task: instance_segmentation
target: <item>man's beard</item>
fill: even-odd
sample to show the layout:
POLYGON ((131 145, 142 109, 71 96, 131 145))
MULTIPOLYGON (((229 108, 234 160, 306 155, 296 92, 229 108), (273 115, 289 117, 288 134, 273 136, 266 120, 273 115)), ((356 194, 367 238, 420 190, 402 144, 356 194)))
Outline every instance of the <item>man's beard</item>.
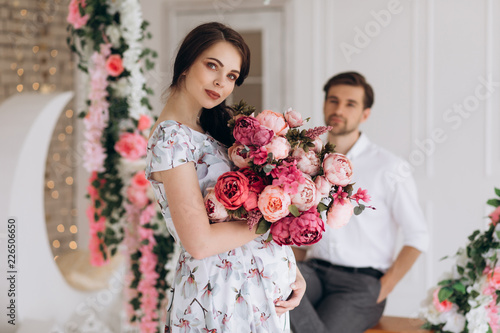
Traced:
POLYGON ((342 136, 347 135, 355 131, 356 129, 355 127, 351 128, 347 128, 347 123, 345 119, 341 118, 343 122, 341 123, 335 122, 337 123, 330 124, 334 121, 329 120, 333 118, 334 117, 330 117, 326 122, 327 126, 332 126, 332 129, 328 132, 331 134, 337 136, 342 136))

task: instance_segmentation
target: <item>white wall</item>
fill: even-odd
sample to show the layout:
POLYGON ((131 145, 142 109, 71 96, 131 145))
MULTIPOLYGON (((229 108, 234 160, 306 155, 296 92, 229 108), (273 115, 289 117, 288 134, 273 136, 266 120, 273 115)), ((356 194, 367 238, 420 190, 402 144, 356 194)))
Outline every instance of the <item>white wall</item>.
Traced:
MULTIPOLYGON (((493 186, 500 187, 500 137, 499 94, 500 86, 499 59, 500 3, 492 0, 389 0, 352 1, 344 0, 272 0, 268 7, 259 0, 170 1, 143 0, 145 17, 152 23, 153 40, 149 44, 161 53, 157 72, 149 79, 155 88, 163 88, 168 84, 175 29, 169 22, 180 11, 203 11, 223 8, 226 13, 264 10, 280 10, 284 16, 283 39, 285 43, 284 76, 285 106, 291 106, 312 117, 312 125, 322 125, 322 87, 327 78, 338 72, 352 70, 363 73, 375 89, 375 102, 370 120, 363 129, 371 139, 409 161, 413 167, 420 194, 420 201, 424 209, 431 232, 432 244, 428 253, 420 258, 416 266, 395 290, 389 301, 386 314, 414 316, 427 289, 435 284, 440 275, 450 266, 450 262, 439 262, 440 257, 453 254, 461 246, 465 245, 466 237, 475 229, 485 227, 488 209, 484 202, 493 195, 493 186), (373 13, 393 12, 382 25, 378 23, 373 13), (489 98, 484 96, 487 92, 482 84, 483 80, 494 82, 489 98), (348 44, 358 49, 348 57, 340 46, 348 44), (368 29, 369 41, 363 41, 358 31, 368 29), (453 105, 464 108, 462 112, 453 111, 453 105), (435 131, 439 132, 439 139, 432 138, 435 131)), ((162 107, 158 99, 154 104, 158 113, 162 107)))

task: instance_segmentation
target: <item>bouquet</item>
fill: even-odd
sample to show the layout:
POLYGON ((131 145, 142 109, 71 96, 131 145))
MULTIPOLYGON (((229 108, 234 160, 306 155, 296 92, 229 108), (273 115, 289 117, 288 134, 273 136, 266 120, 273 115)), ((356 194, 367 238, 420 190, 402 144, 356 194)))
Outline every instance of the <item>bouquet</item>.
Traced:
POLYGON ((250 229, 257 225, 257 233, 262 234, 270 230, 268 241, 272 240, 281 245, 310 245, 319 241, 325 229, 325 224, 319 215, 323 211, 327 211, 327 224, 335 229, 348 223, 352 214, 359 214, 367 207, 358 201, 368 202, 370 198, 366 191, 360 189, 353 195, 353 186, 350 182, 353 174, 351 162, 344 155, 335 153, 334 146, 328 143, 324 146, 319 136, 329 131, 329 127, 322 126, 309 129, 299 129, 308 119, 304 120, 299 112, 289 109, 283 114, 266 109, 254 117, 255 108, 246 105, 243 101, 234 106, 234 115, 228 124, 236 141, 228 150, 228 156, 237 169, 220 175, 213 189, 209 188, 205 197, 205 204, 210 220, 214 222, 220 222, 242 218, 246 219, 250 229), (321 200, 329 197, 330 201, 327 205, 321 200), (356 201, 357 206, 352 205, 351 201, 356 201))
POLYGON ((500 189, 494 188, 498 198, 488 200, 488 204, 496 208, 489 216, 490 220, 489 228, 484 232, 477 230, 469 237, 469 242, 465 249, 459 249, 455 256, 456 264, 447 278, 439 282, 437 287, 432 289, 424 307, 421 312, 426 321, 425 328, 433 329, 437 332, 445 332, 496 333, 500 332, 500 264, 499 260, 500 254, 500 189))

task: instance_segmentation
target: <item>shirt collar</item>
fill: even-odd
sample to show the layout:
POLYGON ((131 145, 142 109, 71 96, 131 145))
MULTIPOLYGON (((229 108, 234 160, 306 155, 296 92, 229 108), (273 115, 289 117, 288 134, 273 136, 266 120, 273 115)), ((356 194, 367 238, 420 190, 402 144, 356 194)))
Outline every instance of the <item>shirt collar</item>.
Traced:
POLYGON ((346 156, 351 160, 357 157, 362 154, 364 150, 368 148, 370 141, 366 134, 365 134, 361 132, 359 138, 347 153, 346 156))

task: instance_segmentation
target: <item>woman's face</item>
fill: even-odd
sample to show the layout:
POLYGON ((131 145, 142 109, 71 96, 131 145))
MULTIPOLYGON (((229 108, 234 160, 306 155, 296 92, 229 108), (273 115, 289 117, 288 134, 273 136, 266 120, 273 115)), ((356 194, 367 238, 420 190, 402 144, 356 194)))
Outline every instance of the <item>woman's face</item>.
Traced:
POLYGON ((226 99, 232 92, 240 73, 242 59, 238 50, 231 44, 221 40, 207 49, 199 56, 185 73, 185 88, 187 93, 202 107, 209 109, 215 107, 226 99))

